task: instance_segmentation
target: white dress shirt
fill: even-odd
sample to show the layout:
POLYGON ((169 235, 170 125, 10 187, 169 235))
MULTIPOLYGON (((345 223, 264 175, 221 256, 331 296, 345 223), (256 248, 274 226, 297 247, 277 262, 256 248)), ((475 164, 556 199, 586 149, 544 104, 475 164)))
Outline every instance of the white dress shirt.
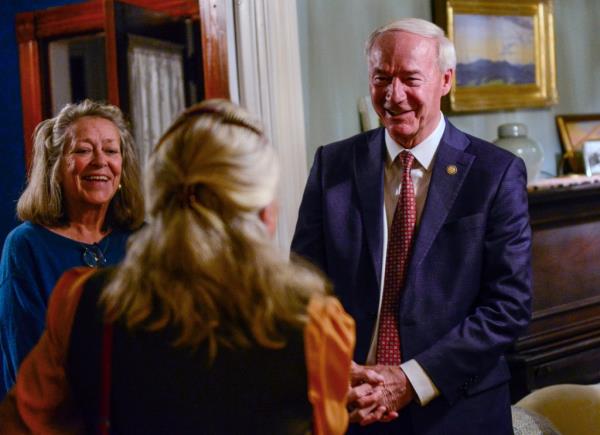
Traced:
MULTIPOLYGON (((411 177, 414 187, 417 213, 416 220, 418 228, 426 200, 430 183, 433 163, 437 149, 445 128, 445 119, 440 113, 440 120, 434 131, 423 141, 408 151, 413 154, 415 158, 411 172, 411 177)), ((397 202, 402 186, 402 163, 395 158, 405 149, 395 142, 386 130, 385 135, 385 143, 387 151, 386 160, 384 169, 383 240, 382 267, 381 276, 385 278, 385 272, 388 236, 397 202)), ((439 395, 439 391, 419 364, 414 359, 402 363, 401 367, 405 373, 416 393, 420 404, 424 405, 439 395)), ((382 278, 380 289, 380 297, 378 315, 366 364, 375 364, 379 321, 384 283, 382 278)))

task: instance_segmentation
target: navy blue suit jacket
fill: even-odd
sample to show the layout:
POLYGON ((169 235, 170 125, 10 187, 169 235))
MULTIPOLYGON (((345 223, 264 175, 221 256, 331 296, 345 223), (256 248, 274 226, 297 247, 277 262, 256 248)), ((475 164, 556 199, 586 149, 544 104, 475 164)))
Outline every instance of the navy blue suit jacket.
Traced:
MULTIPOLYGON (((502 434, 511 429, 507 382, 510 376, 503 354, 528 324, 530 317, 530 265, 531 233, 529 224, 525 166, 521 159, 489 143, 463 133, 446 120, 446 128, 434 159, 428 195, 411 254, 407 278, 401 297, 399 323, 403 360, 415 359, 432 379, 442 395, 423 408, 413 403, 405 413, 409 413, 416 433, 473 433, 502 434), (448 169, 452 164, 458 169, 454 175, 448 169)), ((301 205, 291 250, 315 263, 332 280, 335 292, 356 322, 357 334, 355 361, 365 363, 377 316, 381 280, 383 224, 383 179, 385 156, 384 129, 380 128, 317 149, 301 205)))

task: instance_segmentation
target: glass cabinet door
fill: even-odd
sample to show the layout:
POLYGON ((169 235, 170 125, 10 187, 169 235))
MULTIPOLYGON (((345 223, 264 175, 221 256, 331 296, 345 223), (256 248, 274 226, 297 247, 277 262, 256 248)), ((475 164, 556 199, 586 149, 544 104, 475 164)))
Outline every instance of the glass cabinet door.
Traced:
POLYGON ((20 62, 25 151, 28 169, 31 161, 32 134, 36 125, 44 119, 55 115, 66 103, 80 101, 86 98, 105 101, 119 106, 132 122, 142 162, 156 140, 182 109, 204 98, 229 98, 226 27, 226 0, 96 0, 41 10, 17 14, 16 23, 20 62))

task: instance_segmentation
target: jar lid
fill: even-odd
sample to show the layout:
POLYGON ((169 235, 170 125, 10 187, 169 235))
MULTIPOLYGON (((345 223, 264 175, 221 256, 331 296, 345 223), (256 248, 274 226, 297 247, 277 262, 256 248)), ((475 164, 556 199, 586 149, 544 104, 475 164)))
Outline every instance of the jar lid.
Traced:
POLYGON ((498 129, 498 133, 499 137, 511 137, 526 136, 528 132, 526 124, 518 123, 507 123, 499 126, 498 129))

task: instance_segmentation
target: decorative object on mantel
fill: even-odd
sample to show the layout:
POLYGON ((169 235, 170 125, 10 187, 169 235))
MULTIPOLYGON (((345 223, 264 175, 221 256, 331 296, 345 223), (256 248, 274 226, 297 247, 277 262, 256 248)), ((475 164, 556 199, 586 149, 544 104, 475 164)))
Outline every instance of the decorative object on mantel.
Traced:
POLYGON ((527 170, 528 184, 533 183, 539 174, 543 160, 543 150, 537 142, 527 136, 527 125, 520 123, 507 123, 498 126, 498 138, 493 142, 498 146, 507 150, 520 157, 524 160, 527 170))
POLYGON ((555 104, 558 100, 555 62, 553 0, 521 0, 517 2, 508 0, 434 0, 433 16, 436 23, 445 30, 449 39, 455 44, 457 55, 457 64, 453 85, 448 97, 444 98, 445 109, 454 113, 461 112, 486 111, 528 107, 543 107, 555 104))
POLYGON ((358 108, 360 119, 361 131, 367 131, 381 126, 379 118, 372 105, 370 96, 361 96, 358 100, 358 108))
MULTIPOLYGON (((557 172, 557 176, 562 176, 575 173, 577 172, 573 168, 573 164, 578 161, 578 157, 574 151, 568 151, 563 153, 559 160, 558 165, 557 172)), ((579 160, 581 159, 581 153, 579 153, 579 160)))
POLYGON ((582 154, 584 162, 585 171, 586 175, 590 176, 595 175, 600 175, 600 140, 595 140, 593 141, 588 141, 584 142, 582 154))
POLYGON ((593 185, 600 185, 600 175, 589 176, 577 174, 572 174, 567 176, 538 180, 534 181, 533 183, 529 184, 527 188, 529 192, 556 190, 566 190, 580 188, 590 187, 593 185))
POLYGON ((600 140, 600 114, 583 114, 579 115, 556 115, 556 121, 557 127, 564 153, 564 157, 569 166, 570 172, 565 167, 565 172, 584 173, 585 171, 584 162, 582 156, 583 144, 588 141, 600 140))

